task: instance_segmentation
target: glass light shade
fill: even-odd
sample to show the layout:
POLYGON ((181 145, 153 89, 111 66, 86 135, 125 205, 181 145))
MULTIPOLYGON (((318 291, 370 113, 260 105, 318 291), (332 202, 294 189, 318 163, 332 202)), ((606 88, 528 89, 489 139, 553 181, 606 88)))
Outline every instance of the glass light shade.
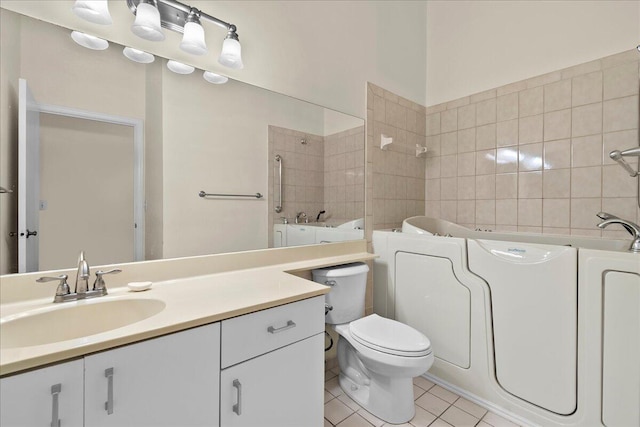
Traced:
POLYGON ((109 12, 107 0, 76 0, 71 10, 79 17, 96 24, 109 25, 113 23, 112 18, 109 12))
POLYGON ((72 31, 71 38, 78 44, 86 48, 94 50, 104 50, 108 48, 109 44, 106 40, 84 33, 76 31, 72 31))
POLYGON ((136 17, 131 28, 132 32, 141 38, 152 41, 161 41, 165 39, 165 36, 161 26, 160 14, 157 8, 151 4, 140 2, 137 7, 136 12, 136 17))
POLYGON ((241 46, 238 40, 230 38, 225 38, 220 56, 218 62, 223 65, 233 69, 242 69, 243 65, 241 55, 241 46))
POLYGON ((183 51, 196 55, 202 55, 207 53, 207 49, 205 41, 205 36, 203 27, 199 24, 195 22, 187 22, 184 27, 184 32, 180 47, 183 51))
POLYGON ((220 75, 209 71, 205 71, 203 74, 203 78, 208 82, 214 84, 223 84, 227 82, 229 79, 225 76, 220 75))
POLYGON ((179 74, 191 74, 195 69, 195 68, 189 65, 184 64, 177 61, 169 60, 167 63, 167 68, 173 72, 179 74))
POLYGON ((154 62, 155 58, 152 54, 136 49, 128 47, 123 48, 123 53, 125 57, 132 61, 145 64, 154 62))

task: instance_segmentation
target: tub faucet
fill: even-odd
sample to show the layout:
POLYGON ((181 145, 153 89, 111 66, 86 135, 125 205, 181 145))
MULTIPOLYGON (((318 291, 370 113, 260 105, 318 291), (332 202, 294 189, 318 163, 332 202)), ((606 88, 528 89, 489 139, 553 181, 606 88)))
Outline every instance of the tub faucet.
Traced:
POLYGON ((295 219, 295 223, 298 224, 304 222, 304 223, 308 223, 308 218, 306 213, 304 212, 298 212, 295 219))
POLYGON ((640 253, 640 227, 634 223, 620 218, 605 212, 601 212, 597 214, 599 218, 604 220, 598 224, 599 228, 603 229, 612 224, 618 224, 624 227, 632 236, 633 240, 630 246, 629 251, 636 253, 640 253))

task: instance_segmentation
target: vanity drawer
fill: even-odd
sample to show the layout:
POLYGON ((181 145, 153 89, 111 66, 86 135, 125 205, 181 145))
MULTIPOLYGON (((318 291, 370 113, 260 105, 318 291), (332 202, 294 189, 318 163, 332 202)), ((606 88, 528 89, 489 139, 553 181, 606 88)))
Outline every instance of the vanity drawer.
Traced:
POLYGON ((222 321, 221 326, 221 340, 222 344, 221 357, 221 365, 222 369, 311 336, 324 331, 324 296, 316 297, 288 304, 222 321))

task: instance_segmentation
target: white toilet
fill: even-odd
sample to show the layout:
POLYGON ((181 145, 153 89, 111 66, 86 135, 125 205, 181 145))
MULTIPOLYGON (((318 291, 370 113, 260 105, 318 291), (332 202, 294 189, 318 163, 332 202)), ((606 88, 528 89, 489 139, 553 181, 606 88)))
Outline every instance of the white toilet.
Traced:
POLYGON ((313 281, 333 287, 325 297, 325 303, 332 307, 326 317, 326 323, 332 324, 339 335, 337 348, 340 371, 339 381, 341 387, 347 395, 372 414, 389 423, 397 424, 406 423, 414 417, 415 412, 412 379, 426 372, 431 366, 434 359, 429 339, 421 333, 405 324, 373 314, 363 318, 368 266, 362 262, 313 270, 313 281))

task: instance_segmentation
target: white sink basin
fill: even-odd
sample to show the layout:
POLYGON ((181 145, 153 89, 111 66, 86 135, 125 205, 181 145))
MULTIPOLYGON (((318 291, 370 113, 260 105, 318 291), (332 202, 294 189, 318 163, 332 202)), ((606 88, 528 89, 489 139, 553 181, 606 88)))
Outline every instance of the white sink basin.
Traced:
POLYGON ((165 307, 165 303, 155 299, 121 299, 101 300, 97 299, 75 302, 61 303, 52 308, 30 311, 5 317, 0 319, 0 348, 4 349, 42 345, 89 336, 126 326, 141 321, 161 312, 165 307))

